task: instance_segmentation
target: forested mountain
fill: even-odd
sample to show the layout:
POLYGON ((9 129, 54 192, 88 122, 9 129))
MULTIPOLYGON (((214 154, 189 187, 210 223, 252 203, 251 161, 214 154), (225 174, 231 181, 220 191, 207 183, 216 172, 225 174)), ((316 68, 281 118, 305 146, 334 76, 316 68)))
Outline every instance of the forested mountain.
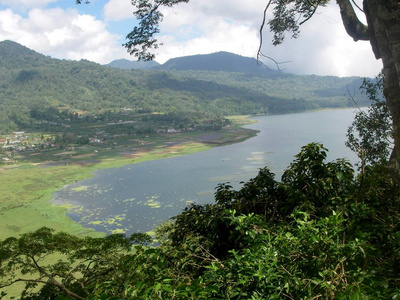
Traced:
POLYGON ((245 57, 235 54, 221 51, 216 53, 188 56, 173 58, 162 64, 152 61, 148 62, 142 61, 132 61, 124 59, 115 60, 105 66, 123 69, 153 69, 171 71, 182 71, 186 70, 199 71, 212 71, 233 72, 249 74, 260 76, 277 77, 286 77, 291 75, 283 72, 271 70, 268 69, 253 58, 245 57))
MULTIPOLYGON (((2 41, 0 47, 0 132, 28 128, 33 118, 51 120, 53 115, 60 111, 84 114, 94 114, 111 110, 116 111, 126 108, 140 112, 146 112, 213 115, 283 113, 330 107, 343 107, 349 105, 346 94, 348 89, 351 93, 358 90, 361 80, 356 77, 346 78, 314 76, 298 76, 281 73, 274 77, 259 75, 248 71, 253 60, 253 68, 258 69, 255 60, 225 53, 197 57, 188 65, 195 65, 196 59, 203 66, 211 66, 214 59, 220 55, 227 58, 226 62, 231 71, 201 70, 124 70, 107 67, 85 60, 78 61, 58 60, 43 55, 11 41, 2 41), (243 62, 243 71, 239 72, 238 62, 243 62), (206 63, 206 57, 211 58, 211 63, 206 63)), ((357 93, 354 97, 360 105, 368 103, 357 93)), ((179 62, 179 58, 171 61, 179 62)), ((187 61, 186 57, 180 61, 187 61)))
POLYGON ((234 72, 250 74, 262 76, 275 77, 287 77, 289 74, 277 71, 270 70, 258 63, 256 59, 242 56, 236 54, 225 52, 219 52, 215 53, 202 55, 197 55, 175 58, 169 60, 165 63, 157 67, 157 69, 170 70, 198 70, 213 71, 234 72))
POLYGON ((36 52, 24 46, 19 44, 12 41, 7 40, 0 42, 0 57, 1 61, 0 63, 0 67, 5 68, 13 69, 23 67, 42 67, 48 65, 52 59, 36 52))

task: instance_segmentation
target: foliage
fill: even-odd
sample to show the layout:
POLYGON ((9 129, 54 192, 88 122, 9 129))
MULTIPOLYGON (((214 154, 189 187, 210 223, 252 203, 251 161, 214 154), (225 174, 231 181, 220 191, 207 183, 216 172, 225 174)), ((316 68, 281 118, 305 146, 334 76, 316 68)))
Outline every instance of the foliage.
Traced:
MULTIPOLYGON (((125 293, 125 298, 142 299, 283 299, 387 299, 399 294, 398 276, 400 255, 398 234, 399 226, 399 195, 397 183, 387 172, 386 167, 377 165, 367 170, 367 185, 361 183, 355 178, 350 164, 342 160, 325 163, 326 151, 320 144, 311 144, 304 147, 286 172, 282 182, 275 181, 269 169, 262 169, 257 177, 245 184, 240 191, 233 191, 229 185, 221 185, 217 188, 215 205, 193 205, 174 218, 175 222, 163 229, 163 234, 167 234, 169 238, 156 248, 145 250, 137 257, 132 257, 132 272, 124 287, 119 287, 119 293, 125 293), (378 177, 379 181, 372 179, 378 177)), ((102 295, 113 292, 117 288, 101 285, 100 290, 102 295)))
POLYGON ((24 234, 17 238, 8 238, 0 243, 0 275, 3 279, 0 284, 0 288, 8 286, 18 282, 25 282, 25 288, 21 294, 21 299, 48 299, 61 293, 79 299, 83 299, 88 295, 91 288, 99 280, 119 280, 114 276, 116 269, 124 268, 123 261, 131 247, 131 242, 147 243, 149 239, 145 234, 136 234, 129 239, 121 235, 110 235, 103 238, 81 238, 61 232, 56 234, 52 229, 43 227, 35 232, 24 234))
MULTIPOLYGON (((327 150, 320 144, 313 143, 304 146, 285 172, 280 182, 274 179, 274 175, 266 167, 236 192, 228 183, 217 186, 215 204, 190 206, 158 230, 159 245, 155 247, 137 245, 131 253, 129 239, 119 235, 98 239, 79 238, 45 229, 16 238, 10 238, 1 242, 1 268, 3 279, 10 283, 23 273, 37 274, 36 280, 46 280, 39 290, 27 290, 21 293, 23 297, 73 296, 91 299, 337 299, 393 299, 400 296, 398 276, 400 269, 400 190, 396 180, 385 165, 376 163, 366 168, 364 176, 354 177, 352 166, 343 159, 325 163, 327 150), (57 262, 44 258, 53 253, 63 254, 63 259, 57 262), (82 276, 75 276, 79 270, 82 276)), ((145 235, 131 237, 142 243, 150 242, 145 235)))
POLYGON ((130 54, 135 55, 140 60, 152 60, 155 56, 149 53, 149 49, 158 49, 157 39, 153 36, 159 32, 159 23, 163 20, 163 15, 159 9, 164 6, 169 7, 179 3, 186 3, 190 0, 157 0, 153 1, 143 0, 132 0, 131 3, 137 10, 133 12, 139 21, 139 25, 134 27, 132 31, 127 36, 128 42, 124 44, 130 54), (136 48, 140 46, 141 49, 136 48))
MULTIPOLYGON (((7 286, 21 280, 27 283, 26 288, 21 294, 21 299, 71 298, 84 299, 364 299, 397 299, 400 295, 400 193, 397 175, 390 173, 381 156, 365 158, 370 162, 361 175, 355 177, 351 165, 342 159, 326 163, 326 149, 320 144, 313 143, 303 147, 285 172, 280 183, 276 181, 273 174, 266 168, 236 192, 227 183, 217 186, 216 204, 193 205, 174 218, 174 222, 160 230, 164 238, 158 247, 135 246, 135 253, 130 253, 130 239, 120 235, 114 235, 99 239, 74 237, 63 233, 55 233, 46 228, 15 238, 8 238, 0 243, 0 275, 5 282, 2 286, 7 286), (51 261, 51 254, 62 257, 55 262, 51 261)), ((283 39, 282 33, 289 29, 295 37, 298 33, 297 12, 307 20, 323 2, 290 2, 277 2, 277 23, 270 23, 275 29, 277 44, 283 39)), ((185 1, 143 1, 134 1, 138 6, 147 39, 157 32, 162 15, 156 11, 158 7, 185 1)), ((9 84, 25 85, 45 76, 45 72, 18 71, 13 73, 14 82, 9 84)), ((131 238, 145 243, 150 240, 143 235, 131 238)), ((366 84, 368 94, 372 97, 375 86, 366 84)), ((143 50, 156 45, 156 40, 151 41, 143 50)), ((59 105, 57 99, 52 99, 47 105, 59 105)), ((97 87, 97 82, 89 80, 89 86, 97 87)), ((366 136, 366 132, 360 132, 361 140, 366 136)), ((21 123, 25 118, 13 117, 21 123)))
POLYGON ((268 6, 273 6, 273 16, 268 22, 270 29, 270 31, 274 33, 272 43, 274 45, 278 45, 284 42, 285 36, 285 32, 289 32, 292 38, 297 38, 299 34, 299 27, 313 16, 319 6, 326 6, 330 2, 326 0, 310 1, 300 1, 296 0, 286 1, 273 0, 269 2, 268 6))
MULTIPOLYGON (((134 27, 132 31, 127 36, 128 42, 124 44, 130 54, 134 54, 140 60, 151 60, 156 57, 149 50, 157 49, 159 45, 155 36, 159 33, 159 25, 163 19, 163 15, 160 11, 160 7, 170 7, 180 3, 186 3, 190 0, 158 0, 154 1, 146 0, 131 1, 135 8, 134 14, 139 21, 139 25, 134 27)), ((267 7, 271 5, 274 7, 273 14, 273 18, 268 23, 272 32, 274 33, 273 40, 273 45, 281 44, 284 39, 284 34, 286 31, 291 32, 291 36, 295 38, 299 33, 299 25, 311 18, 319 6, 326 6, 329 1, 293 1, 288 1, 270 0, 267 7)))
POLYGON ((373 103, 364 111, 358 111, 352 124, 348 129, 346 146, 356 153, 361 161, 361 169, 363 170, 365 166, 380 162, 384 162, 388 160, 393 140, 393 128, 389 110, 382 92, 384 76, 380 74, 375 81, 364 79, 361 89, 373 103))

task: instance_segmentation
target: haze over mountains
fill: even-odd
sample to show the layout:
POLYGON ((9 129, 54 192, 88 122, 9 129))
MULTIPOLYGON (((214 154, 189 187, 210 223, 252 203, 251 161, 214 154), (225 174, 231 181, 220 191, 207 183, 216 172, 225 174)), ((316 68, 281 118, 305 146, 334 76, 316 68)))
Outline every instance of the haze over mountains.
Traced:
POLYGON ((160 114, 176 113, 189 115, 199 113, 213 115, 284 113, 324 108, 349 106, 347 92, 352 92, 359 105, 367 105, 366 97, 357 93, 362 79, 355 77, 342 78, 331 76, 300 76, 269 70, 258 65, 256 60, 225 52, 221 52, 207 55, 199 55, 172 59, 162 65, 152 62, 144 63, 120 61, 104 66, 85 60, 73 61, 54 59, 36 52, 12 41, 2 41, 0 45, 0 132, 27 128, 32 120, 32 111, 38 118, 38 112, 61 111, 68 111, 81 114, 93 114, 109 110, 118 111, 125 108, 160 114))

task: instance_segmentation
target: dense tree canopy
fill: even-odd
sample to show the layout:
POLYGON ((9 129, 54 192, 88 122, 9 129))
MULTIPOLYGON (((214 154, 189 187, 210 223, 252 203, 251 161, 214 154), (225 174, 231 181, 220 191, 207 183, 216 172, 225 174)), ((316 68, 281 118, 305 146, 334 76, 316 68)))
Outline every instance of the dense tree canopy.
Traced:
MULTIPOLYGON (((318 143, 311 143, 303 147, 278 181, 268 168, 264 168, 237 191, 227 183, 216 187, 215 204, 189 206, 180 214, 157 229, 158 247, 148 247, 149 237, 143 234, 135 234, 129 238, 122 235, 111 235, 104 238, 78 237, 44 228, 0 241, 0 297, 8 297, 6 288, 22 282, 26 285, 18 294, 19 299, 219 299, 398 299, 400 295, 400 192, 398 174, 389 172, 385 161, 380 154, 374 159, 375 152, 367 152, 370 163, 364 166, 362 174, 355 174, 351 164, 342 158, 327 163, 327 149, 318 143)), ((369 126, 372 134, 361 131, 359 139, 349 136, 349 145, 358 148, 366 138, 368 146, 378 141, 382 131, 390 133, 390 127, 385 126, 369 126)), ((381 106, 378 100, 367 116, 354 122, 368 125, 370 121, 385 120, 385 109, 379 116, 381 106)), ((378 95, 379 82, 371 85, 364 83, 370 99, 378 95)), ((389 144, 383 143, 380 153, 385 154, 389 144)), ((23 72, 21 80, 30 79, 23 72)), ((308 18, 314 11, 308 10, 308 18)))
POLYGON ((363 174, 366 166, 380 162, 385 162, 388 160, 393 141, 393 129, 390 117, 390 113, 387 105, 382 93, 383 79, 381 75, 374 81, 364 79, 361 89, 367 94, 369 98, 373 101, 366 111, 361 110, 356 114, 355 119, 349 128, 347 134, 348 140, 346 144, 360 159, 360 169, 363 174))
MULTIPOLYGON (((0 45, 0 54, 3 58, 0 62, 0 134, 18 130, 25 130, 43 121, 48 122, 65 123, 67 119, 76 121, 78 114, 89 115, 96 114, 99 120, 105 121, 105 113, 129 108, 139 113, 159 113, 171 116, 178 112, 182 118, 190 119, 186 124, 202 124, 205 120, 218 119, 224 115, 268 113, 283 113, 330 107, 345 107, 349 104, 343 96, 347 88, 356 90, 362 81, 354 77, 341 78, 329 76, 298 76, 276 72, 254 73, 244 73, 246 68, 235 71, 196 70, 199 66, 195 58, 181 62, 183 68, 188 65, 195 69, 175 71, 155 70, 124 70, 102 66, 86 61, 71 61, 59 60, 44 56, 14 42, 4 40, 0 45), (30 62, 28 67, 26 61, 30 62)), ((366 98, 357 94, 356 99, 360 105, 370 104, 366 98)), ((208 58, 209 64, 217 64, 216 58, 208 58)), ((238 63, 235 56, 230 62, 238 63)), ((119 114, 118 120, 124 117, 119 114)))
MULTIPOLYGON (((256 300, 269 299, 398 299, 400 295, 400 192, 398 174, 389 173, 384 158, 388 144, 382 143, 376 160, 374 152, 367 152, 369 164, 364 166, 362 173, 356 175, 350 163, 342 158, 326 163, 327 150, 319 143, 311 143, 303 147, 278 182, 269 168, 264 168, 238 190, 234 190, 228 183, 217 185, 214 204, 192 205, 156 230, 157 248, 144 245, 151 241, 146 234, 136 234, 128 238, 121 234, 98 238, 78 237, 44 228, 0 241, 0 297, 11 297, 9 289, 19 283, 25 284, 15 295, 20 299, 248 299, 256 300)), ((364 85, 370 98, 375 98, 376 106, 365 118, 357 119, 355 124, 371 124, 369 132, 361 131, 358 139, 350 136, 349 145, 364 146, 364 139, 368 147, 379 141, 382 132, 390 134, 390 126, 374 126, 374 122, 387 120, 384 108, 379 99, 380 82, 364 85)), ((30 80, 30 74, 22 71, 20 81, 30 80)), ((34 116, 43 112, 31 111, 34 116)))

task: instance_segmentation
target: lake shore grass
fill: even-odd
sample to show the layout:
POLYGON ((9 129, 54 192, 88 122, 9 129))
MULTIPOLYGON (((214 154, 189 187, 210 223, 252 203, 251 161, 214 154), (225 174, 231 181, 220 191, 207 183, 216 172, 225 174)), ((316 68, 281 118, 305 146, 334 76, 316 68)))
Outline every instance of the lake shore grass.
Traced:
POLYGON ((37 155, 34 162, 30 161, 21 162, 16 164, 0 166, 0 229, 0 240, 12 236, 16 237, 24 233, 36 230, 44 226, 80 236, 101 236, 105 234, 84 227, 74 221, 65 214, 70 210, 67 206, 51 204, 51 200, 54 193, 65 185, 79 181, 89 177, 98 169, 114 168, 136 163, 180 155, 184 155, 207 150, 214 147, 243 141, 255 135, 256 131, 242 128, 241 126, 253 122, 244 116, 231 118, 233 123, 231 128, 216 132, 188 133, 176 135, 169 137, 149 137, 141 148, 125 145, 120 148, 98 150, 90 152, 86 151, 73 153, 69 152, 61 159, 52 160, 50 154, 44 157, 45 161, 37 161, 37 155))

